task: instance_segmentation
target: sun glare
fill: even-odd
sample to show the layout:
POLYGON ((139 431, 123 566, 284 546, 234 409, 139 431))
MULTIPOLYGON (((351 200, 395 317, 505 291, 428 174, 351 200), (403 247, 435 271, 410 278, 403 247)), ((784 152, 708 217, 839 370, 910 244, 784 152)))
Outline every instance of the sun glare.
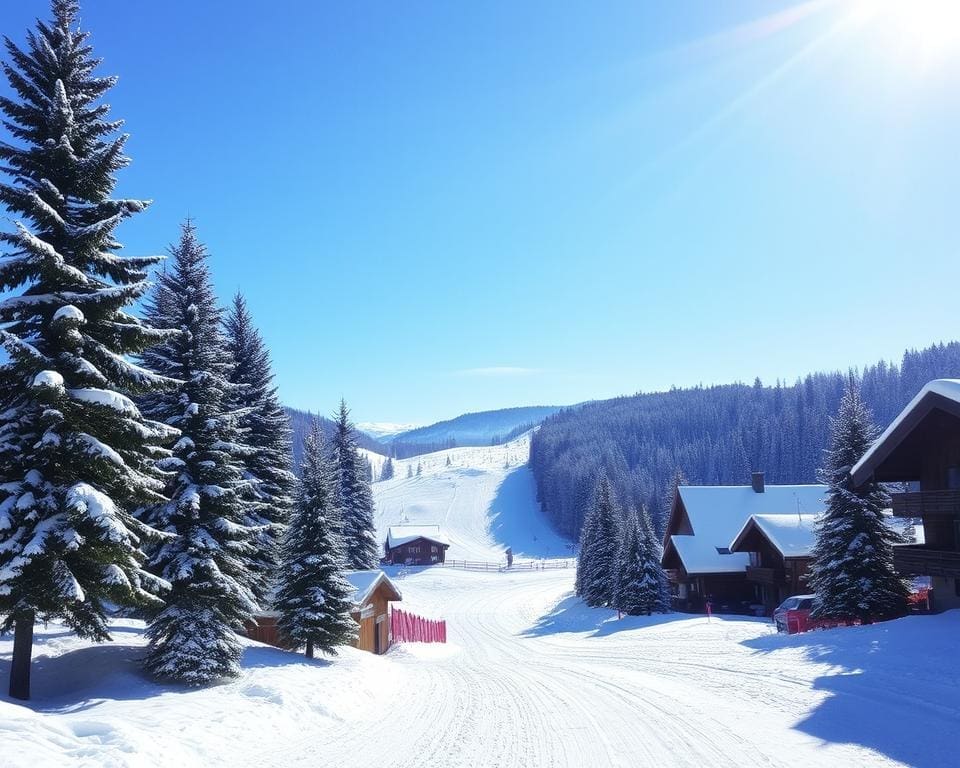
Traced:
POLYGON ((925 68, 943 64, 948 60, 957 58, 960 53, 960 0, 862 0, 856 3, 851 17, 856 23, 876 29, 885 47, 908 58, 918 65, 925 68))

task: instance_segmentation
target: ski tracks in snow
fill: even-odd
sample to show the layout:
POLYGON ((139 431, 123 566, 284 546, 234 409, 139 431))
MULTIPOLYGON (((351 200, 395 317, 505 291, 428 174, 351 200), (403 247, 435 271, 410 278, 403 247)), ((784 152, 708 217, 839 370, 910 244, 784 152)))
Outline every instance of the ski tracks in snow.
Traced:
POLYGON ((429 615, 445 615, 452 647, 440 655, 397 647, 384 661, 399 668, 403 676, 390 695, 370 703, 363 723, 342 723, 330 733, 310 734, 273 757, 277 763, 293 766, 317 763, 341 766, 441 766, 559 768, 586 766, 763 766, 884 763, 883 757, 851 745, 825 745, 789 727, 823 697, 811 689, 809 677, 780 674, 739 644, 739 639, 757 635, 757 623, 683 618, 604 636, 597 632, 601 613, 579 609, 592 626, 576 617, 565 631, 532 630, 569 592, 573 572, 494 574, 435 571, 410 574, 401 584, 406 602, 429 615))

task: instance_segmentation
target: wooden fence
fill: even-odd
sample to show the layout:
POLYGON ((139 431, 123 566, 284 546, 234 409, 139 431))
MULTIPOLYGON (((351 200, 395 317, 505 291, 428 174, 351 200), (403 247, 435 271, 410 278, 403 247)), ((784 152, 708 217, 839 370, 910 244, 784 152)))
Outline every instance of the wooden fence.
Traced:
POLYGON ((522 571, 535 571, 561 569, 575 567, 576 559, 516 561, 509 567, 503 562, 493 562, 458 560, 448 560, 437 565, 443 567, 467 570, 501 572, 522 571))
POLYGON ((407 642, 446 643, 446 622, 442 620, 431 620, 411 614, 396 608, 391 608, 391 633, 393 642, 407 642))

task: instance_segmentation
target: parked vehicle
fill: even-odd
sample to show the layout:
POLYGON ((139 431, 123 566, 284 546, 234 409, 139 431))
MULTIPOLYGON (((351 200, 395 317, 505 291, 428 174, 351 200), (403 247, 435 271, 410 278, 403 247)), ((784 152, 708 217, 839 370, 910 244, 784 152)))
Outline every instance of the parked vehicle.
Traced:
POLYGON ((788 632, 787 616, 788 612, 794 612, 806 618, 812 608, 813 602, 815 595, 808 594, 806 595, 799 595, 790 597, 783 601, 775 610, 773 614, 773 620, 776 626, 778 632, 788 632))

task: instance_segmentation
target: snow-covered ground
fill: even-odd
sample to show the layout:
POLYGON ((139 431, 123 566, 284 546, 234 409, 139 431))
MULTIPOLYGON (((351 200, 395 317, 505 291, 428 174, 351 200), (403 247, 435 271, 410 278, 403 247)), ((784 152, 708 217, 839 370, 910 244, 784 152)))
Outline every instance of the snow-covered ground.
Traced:
MULTIPOLYGON (((332 662, 309 662, 293 654, 248 643, 242 679, 204 690, 187 690, 148 682, 136 668, 143 640, 135 621, 115 624, 115 642, 97 647, 73 638, 56 625, 40 632, 33 701, 27 708, 0 698, 0 762, 3 766, 316 765, 339 766, 712 766, 955 765, 956 725, 960 718, 960 664, 956 651, 960 612, 787 638, 774 635, 768 623, 752 619, 673 616, 617 620, 612 612, 586 609, 570 595, 572 571, 503 574, 434 569, 407 572, 401 579, 405 608, 448 619, 450 645, 401 645, 382 658, 348 649, 332 662)), ((5 690, 11 641, 0 641, 0 686, 5 690)))
MULTIPOLYGON (((586 608, 572 594, 573 570, 490 573, 431 568, 393 570, 409 612, 448 620, 449 645, 398 645, 382 658, 347 648, 335 659, 314 661, 247 641, 241 679, 195 691, 151 682, 138 669, 144 641, 138 621, 113 622, 114 641, 100 646, 76 639, 58 624, 38 629, 32 700, 27 707, 6 699, 12 639, 0 638, 0 766, 6 768, 58 766, 330 766, 561 767, 600 766, 855 766, 904 764, 939 767, 956 764, 956 725, 960 720, 960 612, 784 638, 762 619, 673 616, 616 619, 613 612, 586 608)), ((462 448, 397 463, 398 478, 376 486, 380 528, 399 522, 400 509, 411 523, 442 523, 455 543, 450 556, 499 559, 504 544, 531 555, 560 553, 563 542, 551 534, 536 508, 525 460, 527 444, 521 440, 496 448, 462 448), (422 476, 406 479, 406 464, 423 463, 422 476)))
MULTIPOLYGON (((388 526, 404 524, 418 525, 439 524, 452 542, 446 558, 500 562, 507 546, 512 547, 516 557, 559 558, 572 556, 569 543, 554 532, 536 503, 534 478, 527 465, 531 437, 527 434, 503 445, 494 446, 454 448, 394 462, 395 475, 392 480, 373 483, 379 541, 384 541, 388 526), (408 468, 415 474, 408 478, 408 468)), ((383 458, 370 453, 377 475, 383 458)))

